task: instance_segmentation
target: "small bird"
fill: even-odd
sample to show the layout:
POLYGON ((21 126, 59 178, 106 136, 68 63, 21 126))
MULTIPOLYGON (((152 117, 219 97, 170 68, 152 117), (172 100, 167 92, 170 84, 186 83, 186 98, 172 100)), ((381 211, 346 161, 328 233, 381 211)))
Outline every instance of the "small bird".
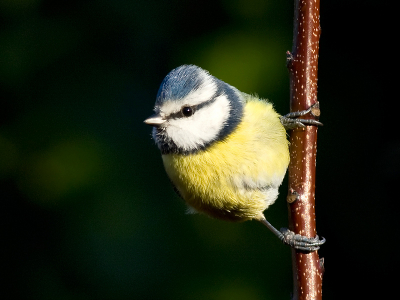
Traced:
POLYGON ((155 114, 143 122, 153 127, 152 136, 161 152, 164 167, 177 193, 187 204, 189 213, 203 213, 214 218, 231 221, 257 220, 265 225, 286 244, 303 251, 315 251, 326 241, 317 237, 310 238, 296 234, 284 227, 280 231, 273 227, 266 219, 263 212, 277 199, 279 187, 285 175, 289 162, 289 144, 285 129, 308 125, 321 125, 317 120, 293 119, 309 112, 310 110, 280 116, 269 102, 241 92, 234 87, 218 79, 199 67, 192 65, 183 65, 171 71, 162 82, 157 95, 154 109, 155 114))

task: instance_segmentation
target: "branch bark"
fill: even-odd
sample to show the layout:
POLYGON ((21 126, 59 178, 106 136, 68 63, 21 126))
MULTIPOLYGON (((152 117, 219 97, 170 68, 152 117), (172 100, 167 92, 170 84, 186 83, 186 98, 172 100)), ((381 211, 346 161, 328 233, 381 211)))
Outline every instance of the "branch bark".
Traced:
MULTIPOLYGON (((320 28, 319 0, 295 0, 293 43, 292 53, 288 52, 288 67, 290 75, 290 111, 296 111, 306 110, 317 102, 317 89, 320 28)), ((288 198, 289 228, 296 233, 310 237, 314 237, 316 233, 315 204, 315 179, 317 140, 317 126, 305 126, 307 127, 293 130, 290 134, 290 150, 291 156, 289 168, 289 180, 288 184, 289 190, 288 198)), ((308 253, 292 250, 294 291, 292 298, 296 300, 307 299, 315 300, 322 299, 323 259, 319 259, 317 251, 308 253)), ((314 118, 320 114, 317 106, 314 115, 310 114, 303 118, 314 118)))

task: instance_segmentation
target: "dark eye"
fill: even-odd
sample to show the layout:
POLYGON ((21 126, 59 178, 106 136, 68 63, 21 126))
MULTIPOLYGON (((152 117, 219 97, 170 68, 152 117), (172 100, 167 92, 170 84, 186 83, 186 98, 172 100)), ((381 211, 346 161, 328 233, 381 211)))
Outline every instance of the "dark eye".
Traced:
POLYGON ((190 117, 189 116, 193 115, 194 111, 192 107, 186 106, 184 108, 183 106, 181 110, 182 114, 186 117, 190 117))

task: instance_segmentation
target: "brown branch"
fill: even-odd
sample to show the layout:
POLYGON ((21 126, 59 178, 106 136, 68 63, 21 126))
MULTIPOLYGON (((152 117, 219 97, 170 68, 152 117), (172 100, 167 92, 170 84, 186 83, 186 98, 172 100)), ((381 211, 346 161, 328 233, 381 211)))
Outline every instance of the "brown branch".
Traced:
MULTIPOLYGON (((288 53, 288 67, 290 74, 290 87, 291 111, 299 111, 307 109, 317 102, 317 79, 320 31, 319 10, 319 0, 295 0, 294 27, 294 36, 292 53, 288 53)), ((289 193, 288 197, 289 227, 296 233, 310 237, 316 236, 315 202, 315 177, 317 133, 317 126, 309 126, 293 130, 290 135, 290 150, 291 156, 289 168, 289 193)), ((303 253, 299 251, 292 250, 294 290, 293 300, 306 299, 322 299, 322 288, 323 260, 319 258, 317 251, 309 253, 303 253)), ((319 110, 317 106, 314 115, 310 114, 304 117, 313 118, 319 115, 319 110)))

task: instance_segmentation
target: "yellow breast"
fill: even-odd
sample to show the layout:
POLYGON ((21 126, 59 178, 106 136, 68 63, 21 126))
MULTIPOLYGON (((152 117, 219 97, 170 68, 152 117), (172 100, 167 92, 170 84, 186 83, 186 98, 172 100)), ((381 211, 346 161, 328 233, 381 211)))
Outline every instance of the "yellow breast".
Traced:
POLYGON ((277 190, 283 179, 289 162, 289 152, 285 128, 280 124, 279 116, 274 110, 271 103, 261 101, 254 97, 248 96, 242 121, 234 131, 226 138, 213 144, 205 150, 190 155, 172 154, 163 155, 163 160, 166 171, 172 182, 188 205, 196 210, 217 218, 235 221, 241 221, 259 217, 266 208, 275 201, 278 194, 277 190))

